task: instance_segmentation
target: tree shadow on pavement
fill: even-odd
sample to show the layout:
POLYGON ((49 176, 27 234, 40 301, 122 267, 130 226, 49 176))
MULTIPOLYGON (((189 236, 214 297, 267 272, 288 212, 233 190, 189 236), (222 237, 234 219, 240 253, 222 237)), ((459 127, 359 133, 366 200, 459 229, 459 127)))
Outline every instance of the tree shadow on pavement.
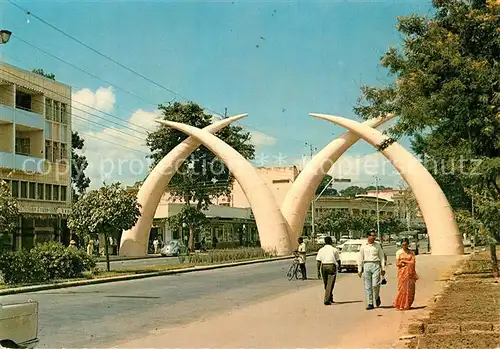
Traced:
POLYGON ((356 300, 352 301, 335 301, 334 304, 348 304, 357 303, 361 303, 364 301, 360 300, 356 300))

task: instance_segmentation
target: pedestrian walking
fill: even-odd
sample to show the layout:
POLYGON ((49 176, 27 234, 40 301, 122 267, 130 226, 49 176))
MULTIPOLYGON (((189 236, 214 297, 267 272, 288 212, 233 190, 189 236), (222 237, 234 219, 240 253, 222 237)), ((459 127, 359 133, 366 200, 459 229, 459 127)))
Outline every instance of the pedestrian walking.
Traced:
POLYGON ((409 249, 409 239, 405 238, 401 243, 402 248, 396 252, 396 265, 398 269, 397 278, 398 276, 398 291, 392 306, 399 310, 409 310, 415 298, 416 282, 418 280, 418 276, 416 272, 416 260, 415 253, 409 249))
POLYGON ((325 292, 324 295, 324 305, 329 305, 334 303, 333 298, 333 292, 335 284, 337 272, 339 268, 340 264, 340 260, 339 251, 332 244, 332 239, 330 236, 326 236, 324 242, 325 240, 325 245, 318 251, 316 259, 317 263, 318 278, 322 278, 323 280, 325 292))
POLYGON ((380 291, 380 286, 382 282, 382 278, 385 274, 385 268, 386 264, 385 259, 385 254, 380 244, 375 241, 376 237, 376 233, 372 231, 367 235, 368 239, 366 244, 362 245, 359 252, 358 267, 358 276, 364 278, 364 283, 367 307, 365 308, 368 310, 374 309, 374 299, 377 307, 381 306, 380 291))
POLYGON ((302 275, 302 280, 307 280, 306 258, 306 245, 303 238, 299 236, 298 241, 299 245, 298 248, 297 252, 298 252, 299 265, 302 275))
POLYGON ((90 256, 94 255, 93 254, 94 245, 94 241, 93 241, 92 237, 89 237, 89 240, 87 246, 87 254, 90 256))
POLYGON ((158 254, 158 251, 159 241, 156 237, 153 242, 154 252, 154 254, 158 254))

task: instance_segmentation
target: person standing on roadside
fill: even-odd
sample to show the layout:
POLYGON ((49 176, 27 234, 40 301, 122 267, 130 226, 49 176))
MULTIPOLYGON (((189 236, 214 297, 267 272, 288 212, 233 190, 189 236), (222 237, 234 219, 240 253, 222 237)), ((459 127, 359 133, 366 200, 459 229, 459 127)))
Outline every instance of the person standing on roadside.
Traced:
POLYGON ((339 252, 332 244, 332 238, 329 236, 325 236, 325 245, 318 251, 316 259, 317 263, 318 278, 322 278, 323 280, 325 292, 324 297, 324 305, 329 305, 334 303, 333 298, 333 291, 335 284, 337 272, 338 268, 339 270, 340 260, 339 252))
POLYGON ((302 276, 302 280, 307 280, 306 258, 306 245, 303 238, 299 236, 298 241, 299 245, 297 250, 298 254, 299 261, 299 265, 301 272, 302 276))
POLYGON ((367 234, 368 239, 367 243, 361 246, 358 259, 358 277, 364 277, 364 283, 367 306, 367 310, 374 309, 374 299, 378 308, 381 304, 380 294, 380 287, 382 280, 382 278, 385 274, 385 254, 380 244, 375 241, 376 237, 375 231, 371 231, 367 234))

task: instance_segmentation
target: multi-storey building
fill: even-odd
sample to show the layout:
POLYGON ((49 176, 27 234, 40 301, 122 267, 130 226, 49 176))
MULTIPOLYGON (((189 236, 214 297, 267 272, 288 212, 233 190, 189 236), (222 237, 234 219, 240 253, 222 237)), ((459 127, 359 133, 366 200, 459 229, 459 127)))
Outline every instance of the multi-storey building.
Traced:
POLYGON ((56 240, 67 244, 71 238, 65 222, 71 208, 71 87, 58 82, 4 63, 0 63, 0 179, 8 182, 11 186, 13 197, 17 198, 20 215, 17 233, 10 237, 10 246, 14 249, 25 248, 29 249, 37 243, 56 240))

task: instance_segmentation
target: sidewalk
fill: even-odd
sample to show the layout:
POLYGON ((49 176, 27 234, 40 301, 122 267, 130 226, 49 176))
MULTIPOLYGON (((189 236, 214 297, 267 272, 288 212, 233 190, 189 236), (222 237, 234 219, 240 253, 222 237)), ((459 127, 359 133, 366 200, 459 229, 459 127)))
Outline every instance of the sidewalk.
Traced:
MULTIPOLYGON (((381 291, 382 307, 372 311, 365 311, 363 285, 357 274, 343 274, 339 276, 334 296, 336 304, 329 306, 322 305, 323 290, 321 280, 310 280, 311 287, 275 299, 199 321, 183 326, 154 330, 148 337, 118 344, 119 348, 154 348, 167 347, 190 348, 201 347, 234 348, 298 348, 391 348, 406 329, 406 324, 414 317, 422 313, 430 298, 439 293, 445 281, 440 277, 452 268, 463 257, 440 257, 420 254, 417 258, 417 271, 420 276, 417 286, 417 297, 414 306, 418 309, 400 313, 389 307, 396 292, 395 266, 389 266, 387 275, 388 283, 381 291)), ((294 290, 292 281, 289 289, 294 290)), ((311 269, 310 275, 316 275, 311 269)))

